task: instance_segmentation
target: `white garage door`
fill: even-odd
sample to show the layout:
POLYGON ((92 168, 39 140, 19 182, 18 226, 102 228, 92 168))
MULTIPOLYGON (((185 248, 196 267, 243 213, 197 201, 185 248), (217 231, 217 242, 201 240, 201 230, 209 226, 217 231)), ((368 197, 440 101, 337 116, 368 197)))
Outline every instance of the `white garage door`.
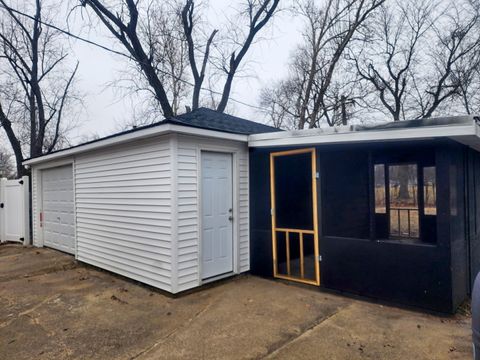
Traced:
POLYGON ((43 228, 44 246, 50 247, 59 250, 73 254, 75 254, 74 231, 74 205, 73 176, 72 165, 43 170, 42 173, 42 184, 43 220, 42 224, 43 228))

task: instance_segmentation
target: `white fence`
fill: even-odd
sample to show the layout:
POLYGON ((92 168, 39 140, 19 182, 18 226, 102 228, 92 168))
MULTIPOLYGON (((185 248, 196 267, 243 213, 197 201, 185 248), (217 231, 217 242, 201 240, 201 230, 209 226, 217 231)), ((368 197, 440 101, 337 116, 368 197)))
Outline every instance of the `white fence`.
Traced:
POLYGON ((0 242, 8 242, 6 241, 20 242, 26 245, 30 244, 29 233, 29 179, 27 175, 20 179, 12 180, 8 180, 3 177, 0 181, 0 242))

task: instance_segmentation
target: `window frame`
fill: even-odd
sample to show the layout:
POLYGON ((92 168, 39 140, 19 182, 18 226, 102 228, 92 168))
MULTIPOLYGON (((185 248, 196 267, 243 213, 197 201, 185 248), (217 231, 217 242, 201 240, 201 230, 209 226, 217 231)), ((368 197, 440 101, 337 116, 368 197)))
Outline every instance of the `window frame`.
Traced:
POLYGON ((422 194, 422 200, 423 204, 422 209, 424 217, 425 216, 438 216, 437 197, 438 193, 437 192, 437 177, 436 166, 435 164, 433 165, 423 165, 422 168, 422 174, 421 172, 422 180, 422 190, 421 188, 422 194), (435 214, 426 214, 425 211, 426 205, 425 200, 426 202, 425 195, 425 168, 434 168, 433 173, 435 180, 432 184, 432 189, 434 198, 435 214))
MULTIPOLYGON (((436 164, 425 164, 419 160, 407 160, 403 161, 383 159, 371 161, 370 171, 372 181, 371 186, 373 195, 371 210, 372 209, 373 224, 372 239, 379 241, 386 242, 405 243, 425 245, 437 245, 425 241, 422 226, 425 218, 424 193, 424 167, 434 167, 435 171, 435 177, 437 177, 436 168, 436 164), (417 179, 417 190, 416 195, 418 214, 418 237, 392 237, 390 221, 391 221, 390 186, 390 166, 415 165, 417 169, 416 173, 417 179), (376 213, 375 187, 376 183, 375 174, 375 165, 383 165, 384 171, 384 179, 385 203, 386 210, 385 213, 376 213), (377 216, 384 216, 386 219, 388 238, 377 237, 376 224, 376 220, 377 216)), ((436 215, 427 215, 437 217, 438 213, 438 209, 436 215)), ((435 184, 438 182, 435 179, 435 184)), ((436 201, 434 206, 437 206, 436 201)))
POLYGON ((372 193, 373 199, 373 208, 372 206, 374 216, 378 214, 378 215, 387 214, 387 209, 388 195, 386 189, 386 175, 387 171, 386 169, 387 165, 383 162, 374 162, 370 164, 372 173, 373 174, 371 180, 373 186, 371 186, 373 189, 372 193), (376 166, 379 165, 383 167, 383 183, 384 199, 383 199, 385 207, 385 212, 377 212, 377 191, 376 166))

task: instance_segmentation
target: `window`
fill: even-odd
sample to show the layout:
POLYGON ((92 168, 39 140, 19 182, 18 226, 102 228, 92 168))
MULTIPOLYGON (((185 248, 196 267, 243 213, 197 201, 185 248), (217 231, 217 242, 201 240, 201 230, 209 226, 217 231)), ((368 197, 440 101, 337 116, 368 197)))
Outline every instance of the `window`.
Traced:
POLYGON ((436 182, 435 167, 433 166, 423 168, 423 185, 424 193, 423 191, 424 207, 424 213, 426 216, 431 215, 437 215, 436 202, 436 182))
POLYGON ((427 243, 436 243, 436 217, 437 213, 436 200, 436 168, 429 162, 426 166, 421 163, 411 162, 380 163, 374 164, 373 172, 374 202, 375 211, 374 216, 374 239, 388 239, 400 241, 419 241, 427 243))
POLYGON ((375 208, 375 214, 386 214, 386 202, 385 179, 385 164, 374 164, 374 186, 375 208))
POLYGON ((393 238, 419 238, 419 219, 418 196, 418 170, 416 164, 403 164, 401 165, 389 165, 389 235, 393 238))

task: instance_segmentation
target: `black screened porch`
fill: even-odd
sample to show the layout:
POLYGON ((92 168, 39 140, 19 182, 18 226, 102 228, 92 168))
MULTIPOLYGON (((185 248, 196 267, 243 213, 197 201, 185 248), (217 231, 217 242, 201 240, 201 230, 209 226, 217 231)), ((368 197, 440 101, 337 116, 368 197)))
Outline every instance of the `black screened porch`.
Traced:
POLYGON ((480 169, 475 161, 479 153, 448 139, 406 142, 379 142, 372 144, 333 144, 313 146, 250 148, 251 250, 251 271, 255 274, 298 281, 333 289, 444 312, 451 312, 468 296, 472 274, 478 271, 478 252, 472 226, 477 220, 475 212, 478 197, 472 196, 480 169))

